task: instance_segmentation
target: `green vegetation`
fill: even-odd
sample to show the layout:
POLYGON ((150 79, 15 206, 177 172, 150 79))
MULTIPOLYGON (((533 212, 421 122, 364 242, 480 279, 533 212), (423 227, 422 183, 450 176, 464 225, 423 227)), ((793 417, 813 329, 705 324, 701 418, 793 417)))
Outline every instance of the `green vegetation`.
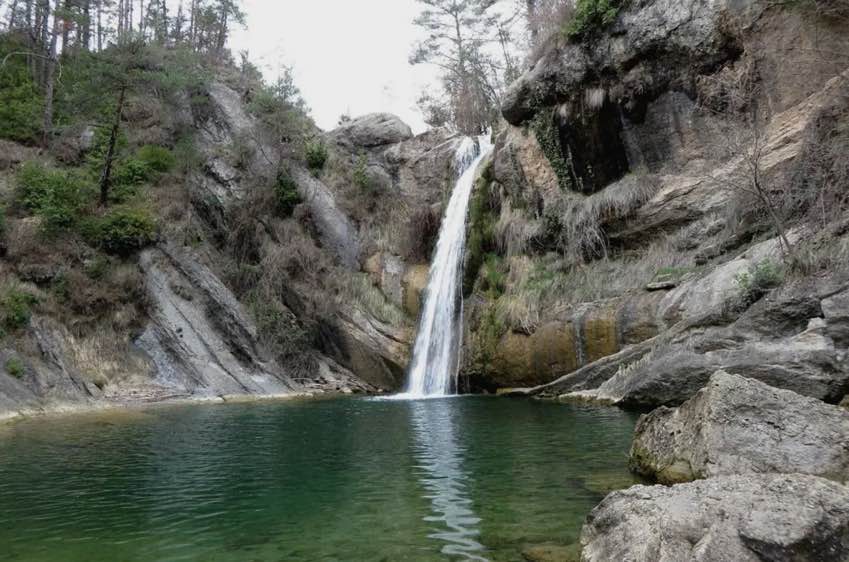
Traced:
POLYGON ((55 233, 59 230, 76 226, 79 222, 86 208, 94 202, 94 188, 86 176, 78 170, 58 170, 50 169, 37 162, 26 162, 17 175, 17 200, 25 208, 43 219, 43 226, 46 232, 55 233))
POLYGON ((274 186, 274 194, 275 208, 278 215, 284 218, 291 217, 295 207, 303 201, 298 191, 297 185, 287 171, 280 171, 277 176, 274 186))
POLYGON ((373 194, 374 188, 368 174, 367 165, 368 167, 368 159, 365 154, 361 154, 358 159, 353 172, 353 184, 362 192, 368 194, 373 194))
POLYGON ((564 33, 571 39, 584 39, 603 30, 615 21, 623 4, 622 0, 577 0, 573 17, 565 26, 564 33))
POLYGON ((761 298, 772 289, 782 284, 785 276, 785 272, 782 265, 768 258, 766 258, 758 262, 751 264, 747 272, 740 273, 735 277, 735 281, 741 292, 741 298, 744 303, 749 305, 755 302, 761 298))
POLYGON ((531 122, 530 126, 540 146, 556 175, 561 189, 565 191, 573 190, 573 183, 570 159, 564 157, 556 121, 555 110, 543 111, 536 115, 531 122))
MULTIPOLYGON (((36 84, 32 79, 25 59, 21 57, 10 57, 0 72, 0 138, 8 139, 26 144, 33 144, 38 141, 41 129, 41 117, 43 110, 43 99, 36 84)), ((26 49, 23 45, 7 39, 0 41, 0 54, 26 49)))
POLYGON ((498 298, 504 293, 506 286, 506 277, 504 272, 503 261, 498 255, 489 252, 486 256, 483 266, 483 273, 480 288, 485 291, 488 297, 493 300, 498 298))
POLYGON ((299 322, 294 314, 273 298, 260 298, 256 293, 248 296, 248 307, 254 318, 262 341, 274 354, 276 359, 290 371, 294 376, 307 377, 314 374, 315 366, 315 358, 310 351, 312 347, 310 333, 299 322))
POLYGON ((489 254, 495 251, 495 227, 498 217, 498 211, 493 203, 494 198, 492 192, 491 169, 485 169, 474 191, 469 206, 469 218, 468 237, 466 245, 466 267, 464 272, 463 287, 464 295, 468 296, 472 291, 479 272, 489 254))
POLYGON ((23 363, 20 359, 14 357, 7 360, 5 364, 5 368, 7 373, 11 376, 18 379, 22 378, 25 372, 25 367, 23 363))
POLYGON ((149 179, 155 177, 156 174, 163 174, 172 170, 176 163, 175 155, 168 149, 164 147, 155 145, 144 145, 136 152, 136 157, 143 167, 149 179))
POLYGON ((312 172, 316 174, 324 169, 326 163, 328 158, 328 151, 326 146, 322 140, 313 140, 306 143, 305 150, 305 157, 307 165, 312 172))
POLYGON ((109 211, 101 217, 90 219, 84 227, 85 235, 91 243, 109 253, 121 256, 128 256, 156 241, 156 222, 150 211, 144 208, 118 207, 109 211))
POLYGON ((38 303, 38 298, 31 293, 14 286, 7 286, 0 295, 0 325, 5 332, 12 332, 17 331, 27 326, 30 320, 32 312, 32 307, 38 303))

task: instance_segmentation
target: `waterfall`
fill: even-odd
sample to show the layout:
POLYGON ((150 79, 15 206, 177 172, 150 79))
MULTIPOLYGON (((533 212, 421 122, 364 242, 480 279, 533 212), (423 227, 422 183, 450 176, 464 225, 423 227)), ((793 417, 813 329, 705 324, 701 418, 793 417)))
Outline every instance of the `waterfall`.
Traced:
POLYGON ((465 138, 459 145, 455 155, 458 177, 443 218, 425 292, 423 309, 409 369, 408 381, 404 396, 414 398, 450 395, 456 391, 462 339, 462 269, 465 244, 467 211, 478 165, 492 149, 488 135, 476 138, 465 138))

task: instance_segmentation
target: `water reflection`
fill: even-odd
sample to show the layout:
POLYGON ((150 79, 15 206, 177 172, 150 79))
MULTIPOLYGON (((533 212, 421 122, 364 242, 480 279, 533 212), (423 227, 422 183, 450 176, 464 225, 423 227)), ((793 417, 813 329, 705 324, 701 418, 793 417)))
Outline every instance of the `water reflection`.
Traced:
POLYGON ((466 451, 457 441, 459 430, 456 414, 458 409, 451 399, 410 401, 411 423, 414 439, 414 450, 420 475, 420 482, 427 492, 425 497, 431 501, 431 514, 423 519, 429 523, 439 525, 428 537, 445 543, 441 550, 443 554, 468 560, 488 561, 482 554, 485 548, 477 539, 480 534, 479 525, 481 521, 476 515, 468 492, 469 476, 463 468, 463 455, 466 451))

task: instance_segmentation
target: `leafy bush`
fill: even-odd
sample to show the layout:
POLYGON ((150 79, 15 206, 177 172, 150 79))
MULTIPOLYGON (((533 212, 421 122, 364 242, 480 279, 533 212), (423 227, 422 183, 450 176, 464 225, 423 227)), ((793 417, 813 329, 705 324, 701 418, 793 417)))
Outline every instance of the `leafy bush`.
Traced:
POLYGON ((78 223, 83 212, 94 198, 94 188, 85 176, 76 171, 51 170, 36 162, 26 162, 17 175, 17 198, 20 204, 44 219, 44 228, 49 232, 72 227, 78 223))
POLYGON ((7 287, 0 297, 0 324, 5 331, 13 332, 22 329, 29 323, 31 316, 31 310, 34 305, 38 303, 37 297, 31 293, 15 287, 7 287))
POLYGON ((286 218, 292 215, 295 207, 303 201, 298 191, 296 183, 286 171, 282 171, 278 173, 276 182, 274 186, 275 204, 277 213, 282 217, 286 218))
POLYGON ((305 152, 306 161, 309 168, 314 172, 322 171, 328 159, 328 151, 326 145, 320 140, 314 140, 306 143, 305 152))
POLYGON ((91 243, 109 253, 121 256, 128 256, 156 241, 156 223, 151 213, 147 209, 131 208, 113 208, 104 216, 90 220, 84 229, 87 237, 91 243))
POLYGON ((780 285, 784 279, 784 270, 781 265, 769 259, 764 259, 759 262, 751 264, 747 272, 743 272, 735 276, 735 281, 741 291, 741 297, 745 304, 751 304, 755 302, 765 295, 768 291, 780 285))
POLYGON ((155 145, 143 145, 137 152, 136 157, 143 165, 149 176, 155 174, 161 174, 169 172, 176 165, 176 160, 174 154, 168 149, 164 147, 155 145))
POLYGON ((25 371, 25 367, 21 360, 17 358, 10 358, 5 365, 6 372, 12 377, 20 379, 24 375, 25 371))
POLYGON ((565 32, 568 37, 574 39, 581 39, 601 31, 615 21, 622 4, 622 0, 577 0, 573 17, 566 26, 565 32))
POLYGON ((369 194, 373 192, 373 187, 367 171, 368 160, 366 154, 361 154, 354 169, 353 176, 353 181, 356 187, 361 191, 369 194))

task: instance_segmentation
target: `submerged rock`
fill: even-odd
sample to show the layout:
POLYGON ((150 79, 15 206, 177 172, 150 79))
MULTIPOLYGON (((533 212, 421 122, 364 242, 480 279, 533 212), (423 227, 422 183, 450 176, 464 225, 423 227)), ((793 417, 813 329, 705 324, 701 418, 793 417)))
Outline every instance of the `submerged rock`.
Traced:
POLYGON ((708 385, 677 409, 659 408, 639 420, 631 451, 631 464, 634 469, 663 483, 672 483, 723 475, 746 473, 800 473, 816 475, 843 482, 849 480, 849 412, 790 391, 777 389, 757 381, 719 371, 712 376, 708 385))
POLYGON ((829 560, 845 560, 849 553, 849 488, 829 480, 807 475, 754 474, 714 478, 670 487, 658 486, 637 486, 611 494, 590 513, 582 532, 582 561, 587 562, 627 561, 632 562, 754 562, 769 561, 818 562, 829 560))

